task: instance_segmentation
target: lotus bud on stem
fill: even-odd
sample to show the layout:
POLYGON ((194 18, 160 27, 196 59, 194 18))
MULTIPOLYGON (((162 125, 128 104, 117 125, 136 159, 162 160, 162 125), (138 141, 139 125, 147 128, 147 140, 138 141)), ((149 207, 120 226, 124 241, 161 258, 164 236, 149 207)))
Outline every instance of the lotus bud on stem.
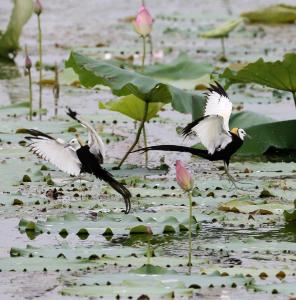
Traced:
POLYGON ((39 62, 39 120, 43 119, 42 118, 42 71, 43 67, 42 56, 42 39, 41 20, 41 15, 43 11, 43 7, 40 1, 41 0, 36 0, 33 7, 34 11, 34 12, 37 16, 38 24, 38 42, 39 62))
POLYGON ((189 204, 189 244, 188 265, 188 272, 190 276, 191 274, 192 260, 192 190, 194 185, 193 178, 189 171, 184 167, 183 163, 179 160, 177 160, 176 163, 176 179, 179 186, 188 194, 189 204))
POLYGON ((29 81, 29 120, 32 121, 32 116, 33 112, 32 107, 33 100, 32 85, 32 79, 31 72, 32 62, 28 54, 27 47, 26 45, 25 50, 25 69, 28 75, 29 81))
MULTIPOLYGON (((141 68, 141 72, 144 72, 145 65, 146 51, 146 38, 150 36, 152 29, 153 20, 148 10, 145 6, 144 0, 143 2, 142 0, 142 5, 139 10, 137 14, 136 18, 134 22, 134 27, 135 31, 139 34, 142 39, 143 45, 142 55, 141 68)), ((140 129, 140 135, 143 129, 144 146, 147 147, 147 138, 145 124, 146 121, 149 104, 148 102, 145 102, 145 110, 143 118, 144 122, 140 124, 139 130, 140 129)), ((146 169, 148 166, 148 152, 145 152, 145 163, 146 169)), ((123 159, 119 165, 119 168, 123 162, 127 156, 123 158, 123 159)), ((134 146, 129 150, 131 151, 134 146)), ((128 152, 127 155, 129 154, 128 152)))

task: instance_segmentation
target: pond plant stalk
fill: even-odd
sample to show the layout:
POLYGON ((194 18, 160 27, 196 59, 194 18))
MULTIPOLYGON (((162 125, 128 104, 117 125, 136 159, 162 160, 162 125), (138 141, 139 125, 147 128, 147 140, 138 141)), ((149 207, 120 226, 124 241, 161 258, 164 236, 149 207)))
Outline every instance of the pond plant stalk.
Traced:
POLYGON ((226 58, 225 44, 224 37, 221 37, 221 41, 222 53, 222 58, 226 58))
POLYGON ((39 120, 43 119, 42 118, 42 71, 43 67, 42 56, 42 39, 41 20, 41 16, 43 9, 43 7, 40 1, 41 0, 36 0, 34 4, 34 12, 37 16, 38 26, 38 42, 39 62, 39 120))
POLYGON ((119 168, 121 167, 123 163, 134 148, 137 144, 140 138, 142 130, 143 130, 145 122, 146 122, 148 111, 148 102, 145 102, 144 111, 143 117, 137 131, 136 137, 133 143, 120 162, 117 168, 119 168))
POLYGON ((29 120, 32 121, 33 109, 32 110, 33 101, 32 84, 32 77, 31 72, 32 62, 28 54, 27 47, 26 45, 25 50, 25 69, 28 75, 29 81, 29 120))
MULTIPOLYGON (((143 49, 142 58, 141 71, 144 72, 146 53, 146 38, 151 34, 152 28, 153 20, 149 12, 142 1, 142 5, 139 10, 135 20, 133 24, 135 31, 139 34, 142 39, 143 43, 143 49)), ((135 140, 120 162, 117 168, 120 168, 128 156, 137 144, 140 138, 142 132, 143 130, 143 134, 145 147, 147 147, 147 138, 145 126, 145 122, 147 121, 147 118, 149 106, 149 102, 145 101, 144 110, 143 116, 140 124, 138 128, 135 140)), ((148 155, 146 151, 145 156, 145 166, 148 167, 148 155)))
POLYGON ((54 103, 54 116, 56 117, 58 114, 58 106, 60 90, 59 77, 58 69, 58 65, 56 63, 55 66, 54 71, 55 75, 55 79, 53 87, 54 103))
POLYGON ((178 184, 188 196, 189 202, 189 225, 188 232, 189 230, 188 240, 189 244, 188 259, 188 274, 191 275, 192 261, 192 190, 194 185, 193 178, 189 171, 184 167, 183 163, 179 160, 177 160, 176 163, 176 179, 178 184))

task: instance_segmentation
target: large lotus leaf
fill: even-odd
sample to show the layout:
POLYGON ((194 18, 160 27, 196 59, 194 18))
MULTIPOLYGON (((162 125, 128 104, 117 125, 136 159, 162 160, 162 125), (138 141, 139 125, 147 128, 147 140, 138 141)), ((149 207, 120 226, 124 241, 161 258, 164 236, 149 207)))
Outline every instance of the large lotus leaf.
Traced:
POLYGON ((245 18, 250 22, 255 23, 265 23, 269 24, 284 23, 293 23, 296 19, 296 6, 292 6, 283 4, 276 4, 278 5, 273 5, 260 9, 248 12, 242 13, 241 16, 245 18))
POLYGON ((295 150, 296 148, 295 130, 296 126, 296 120, 290 120, 286 121, 282 121, 270 123, 262 124, 254 126, 247 128, 247 132, 252 138, 246 138, 243 146, 239 151, 240 154, 253 155, 257 155, 264 154, 270 147, 274 147, 278 149, 282 149, 295 150))
POLYGON ((225 23, 213 29, 202 33, 201 36, 201 37, 206 38, 221 38, 228 37, 229 33, 233 31, 242 21, 242 19, 240 18, 238 19, 232 20, 225 23))
POLYGON ((104 85, 109 87, 116 96, 127 96, 132 94, 145 101, 152 102, 172 103, 172 106, 177 110, 184 113, 191 113, 192 109, 192 97, 199 99, 204 99, 198 92, 190 93, 166 84, 161 83, 156 80, 138 73, 117 67, 105 61, 91 59, 80 54, 72 52, 68 60, 65 64, 67 68, 73 68, 75 72, 79 75, 80 83, 86 87, 91 88, 97 85, 104 85))
POLYGON ((10 53, 15 53, 19 48, 19 40, 23 27, 29 19, 31 17, 33 9, 32 0, 14 0, 14 6, 12 14, 7 28, 5 33, 0 37, 0 56, 8 57, 10 53))
POLYGON ((213 70, 213 66, 207 62, 198 62, 190 58, 186 54, 182 53, 180 56, 170 63, 166 64, 157 64, 146 67, 144 74, 156 78, 161 79, 165 78, 166 79, 176 80, 185 79, 196 79, 201 77, 212 72, 213 70))
MULTIPOLYGON (((100 102, 99 107, 102 109, 107 109, 112 111, 116 111, 128 116, 135 120, 141 121, 143 118, 145 107, 145 102, 139 98, 134 95, 129 95, 119 98, 118 100, 107 102, 109 103, 104 103, 100 102)), ((150 119, 155 117, 160 110, 164 105, 164 103, 163 103, 154 102, 149 104, 147 117, 146 120, 149 121, 150 119)))
POLYGON ((265 115, 264 115, 249 111, 242 111, 244 112, 235 113, 231 115, 230 122, 230 128, 245 128, 245 129, 250 127, 262 124, 265 124, 274 122, 274 119, 271 118, 265 115))
POLYGON ((267 86, 271 88, 293 92, 296 92, 296 54, 292 53, 287 53, 282 61, 266 62, 261 58, 255 62, 247 65, 243 68, 238 71, 233 70, 226 68, 221 77, 227 79, 229 84, 238 83, 256 83, 262 85, 267 86))

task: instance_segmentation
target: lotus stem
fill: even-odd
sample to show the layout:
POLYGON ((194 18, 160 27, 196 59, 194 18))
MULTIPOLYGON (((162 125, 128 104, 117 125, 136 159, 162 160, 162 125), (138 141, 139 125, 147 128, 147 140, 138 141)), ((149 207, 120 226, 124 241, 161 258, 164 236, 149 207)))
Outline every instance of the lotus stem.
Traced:
POLYGON ((149 103, 145 101, 145 104, 143 117, 139 126, 138 129, 135 140, 131 146, 122 159, 117 167, 119 170, 123 163, 126 159, 137 144, 139 140, 140 136, 146 121, 148 112, 149 103))
POLYGON ((142 60, 141 71, 143 74, 145 65, 146 51, 146 37, 144 36, 142 36, 143 42, 143 47, 142 60))
POLYGON ((191 275, 192 259, 192 191, 190 191, 188 192, 189 204, 189 246, 188 263, 188 271, 189 275, 191 275))
POLYGON ((54 100, 54 116, 56 117, 58 114, 58 104, 60 88, 59 81, 58 65, 56 63, 55 65, 54 71, 55 73, 55 80, 53 88, 54 100))
POLYGON ((43 67, 42 56, 42 38, 41 23, 41 19, 40 15, 41 14, 37 15, 38 23, 38 38, 39 50, 38 48, 39 54, 39 120, 43 119, 42 118, 42 71, 43 67))
POLYGON ((153 62, 153 43, 152 36, 150 33, 149 37, 149 41, 148 39, 150 47, 149 52, 149 63, 152 64, 153 62))
POLYGON ((28 70, 29 86, 29 120, 32 121, 33 109, 32 110, 33 101, 32 84, 32 80, 31 69, 28 70))
POLYGON ((221 38, 222 53, 223 58, 227 57, 225 55, 226 51, 225 53, 225 48, 224 37, 221 38))
POLYGON ((26 61, 26 69, 28 73, 29 83, 29 120, 32 121, 33 109, 32 110, 33 101, 32 84, 32 76, 31 71, 32 63, 28 55, 28 53, 27 46, 25 47, 26 61))
POLYGON ((295 106, 296 108, 296 91, 293 91, 292 93, 294 101, 295 106))
POLYGON ((150 248, 151 248, 150 243, 150 236, 148 237, 147 246, 147 265, 150 265, 151 261, 151 257, 150 248))
MULTIPOLYGON (((143 130, 144 146, 146 149, 148 145, 147 142, 146 128, 144 123, 143 130)), ((148 151, 146 151, 145 154, 145 167, 148 168, 148 151)))

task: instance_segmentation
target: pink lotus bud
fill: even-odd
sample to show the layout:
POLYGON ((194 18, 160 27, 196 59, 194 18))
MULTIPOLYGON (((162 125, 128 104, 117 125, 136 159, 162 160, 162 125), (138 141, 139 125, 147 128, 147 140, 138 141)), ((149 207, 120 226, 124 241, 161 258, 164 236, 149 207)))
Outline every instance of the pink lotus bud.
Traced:
POLYGON ((36 0, 33 7, 34 12, 36 15, 40 15, 42 13, 43 9, 43 7, 40 1, 41 0, 36 0))
POLYGON ((177 182, 182 189, 187 192, 191 191, 193 188, 193 180, 192 176, 184 166, 180 160, 177 160, 176 163, 176 178, 177 182))
POLYGON ((150 34, 152 30, 152 26, 153 20, 149 12, 144 5, 142 5, 136 17, 136 19, 134 22, 134 26, 137 33, 144 37, 145 37, 150 34))
POLYGON ((27 70, 31 69, 32 65, 32 62, 29 56, 27 55, 29 54, 26 54, 25 59, 25 67, 27 70))

